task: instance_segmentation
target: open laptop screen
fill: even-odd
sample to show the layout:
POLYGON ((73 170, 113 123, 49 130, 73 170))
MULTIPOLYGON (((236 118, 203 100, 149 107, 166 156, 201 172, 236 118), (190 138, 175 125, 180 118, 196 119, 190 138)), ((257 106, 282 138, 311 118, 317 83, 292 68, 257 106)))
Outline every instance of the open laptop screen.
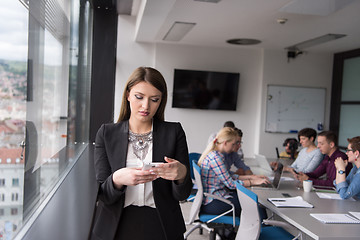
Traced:
POLYGON ((274 172, 273 187, 277 189, 279 186, 283 170, 283 165, 282 163, 278 163, 278 167, 276 171, 274 172))

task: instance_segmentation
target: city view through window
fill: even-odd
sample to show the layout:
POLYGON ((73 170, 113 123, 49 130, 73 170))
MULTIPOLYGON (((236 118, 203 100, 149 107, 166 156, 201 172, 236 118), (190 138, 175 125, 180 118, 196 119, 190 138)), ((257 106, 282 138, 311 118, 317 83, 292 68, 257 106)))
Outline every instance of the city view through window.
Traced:
POLYGON ((29 218, 59 182, 61 178, 71 167, 88 143, 88 127, 90 83, 91 35, 91 13, 90 4, 86 1, 72 1, 52 0, 44 1, 0 0, 0 7, 0 240, 7 239, 13 239, 29 218), (80 114, 76 114, 78 104, 83 107, 80 114), (80 15, 84 18, 80 29, 79 22, 80 15), (79 49, 79 45, 85 46, 87 49, 79 49), (81 45, 78 39, 83 39, 81 45))

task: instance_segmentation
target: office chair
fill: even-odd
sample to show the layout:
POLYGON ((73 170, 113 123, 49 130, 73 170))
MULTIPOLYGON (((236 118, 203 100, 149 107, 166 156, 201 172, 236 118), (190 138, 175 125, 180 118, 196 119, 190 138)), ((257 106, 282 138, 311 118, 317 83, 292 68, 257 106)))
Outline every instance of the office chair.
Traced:
POLYGON ((192 168, 193 160, 196 164, 197 163, 201 155, 200 153, 192 152, 190 154, 189 152, 190 174, 193 184, 193 188, 190 195, 186 200, 186 202, 190 202, 194 200, 197 190, 197 184, 196 186, 193 170, 193 166, 192 168))
POLYGON ((193 181, 194 183, 195 181, 195 179, 193 171, 193 166, 192 168, 193 161, 197 164, 198 161, 201 155, 201 154, 196 152, 192 152, 190 153, 189 154, 190 170, 190 174, 193 181))
POLYGON ((261 225, 258 208, 258 199, 257 195, 237 182, 236 184, 238 196, 242 210, 240 219, 240 223, 235 240, 245 239, 248 240, 270 240, 277 239, 275 240, 296 239, 302 239, 301 232, 295 237, 285 230, 284 228, 294 228, 289 224, 285 222, 274 220, 263 220, 264 225, 273 225, 262 227, 261 225))
POLYGON ((219 224, 220 226, 231 225, 234 227, 239 225, 240 221, 240 218, 235 216, 235 210, 234 206, 230 201, 215 195, 203 192, 203 187, 202 185, 200 168, 194 160, 192 162, 194 176, 196 185, 197 185, 198 189, 191 207, 190 212, 189 219, 186 223, 186 225, 193 225, 190 229, 184 233, 184 239, 186 239, 195 229, 199 228, 200 230, 204 229, 208 231, 210 240, 215 240, 216 234, 215 227, 212 226, 212 224, 219 224), (219 215, 214 215, 202 213, 200 211, 204 196, 209 196, 224 202, 230 205, 231 209, 219 215), (231 213, 232 211, 232 216, 228 216, 227 214, 231 213))

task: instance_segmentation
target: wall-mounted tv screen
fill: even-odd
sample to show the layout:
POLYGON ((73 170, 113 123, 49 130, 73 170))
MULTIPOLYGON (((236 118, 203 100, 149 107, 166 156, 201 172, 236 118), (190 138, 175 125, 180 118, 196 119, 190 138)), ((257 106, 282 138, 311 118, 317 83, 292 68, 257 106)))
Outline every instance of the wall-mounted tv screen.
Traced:
POLYGON ((175 69, 174 73, 173 96, 172 107, 175 108, 211 109, 218 110, 231 110, 236 111, 237 99, 240 74, 238 73, 223 72, 205 71, 191 70, 175 69))

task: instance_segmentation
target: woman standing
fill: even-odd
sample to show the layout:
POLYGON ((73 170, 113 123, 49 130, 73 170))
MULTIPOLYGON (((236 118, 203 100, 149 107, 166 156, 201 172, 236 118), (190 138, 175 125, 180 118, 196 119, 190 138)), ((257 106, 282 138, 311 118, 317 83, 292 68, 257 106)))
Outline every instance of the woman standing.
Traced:
POLYGON ((112 239, 135 239, 178 240, 183 239, 183 234, 186 230, 179 202, 187 198, 192 188, 189 168, 188 149, 185 134, 180 123, 164 122, 164 111, 167 99, 167 90, 166 83, 161 73, 150 67, 139 67, 132 74, 126 84, 123 95, 120 115, 116 124, 103 124, 98 131, 95 144, 95 164, 96 178, 100 185, 98 196, 98 207, 91 238, 107 240, 112 239), (143 166, 151 163, 164 163, 148 170, 144 170, 143 166))
POLYGON ((346 199, 355 196, 360 197, 360 157, 359 159, 360 153, 360 136, 358 136, 350 139, 347 139, 349 143, 346 152, 347 157, 348 155, 348 160, 343 160, 342 158, 338 158, 335 160, 336 172, 336 178, 334 182, 335 187, 341 198, 346 199), (350 163, 354 164, 352 169, 347 177, 345 172, 346 166, 350 163))

